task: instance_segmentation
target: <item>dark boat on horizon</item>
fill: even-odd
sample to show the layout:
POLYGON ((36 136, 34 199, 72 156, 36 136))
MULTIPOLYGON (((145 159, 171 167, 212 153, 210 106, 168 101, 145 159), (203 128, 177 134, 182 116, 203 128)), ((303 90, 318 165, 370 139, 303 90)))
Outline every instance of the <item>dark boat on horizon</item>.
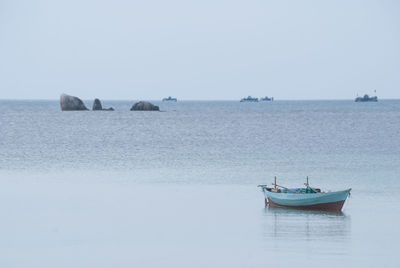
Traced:
POLYGON ((274 98, 272 97, 269 98, 268 96, 265 97, 260 99, 260 101, 274 101, 274 98))
POLYGON ((239 101, 242 102, 257 102, 259 101, 258 98, 254 98, 250 96, 246 97, 248 98, 243 98, 239 101))
POLYGON ((167 98, 162 98, 164 99, 161 101, 165 102, 163 101, 177 102, 177 98, 173 98, 170 96, 167 98))
POLYGON ((356 97, 355 102, 377 102, 378 100, 377 96, 371 96, 371 97, 367 94, 366 94, 362 97, 356 97))

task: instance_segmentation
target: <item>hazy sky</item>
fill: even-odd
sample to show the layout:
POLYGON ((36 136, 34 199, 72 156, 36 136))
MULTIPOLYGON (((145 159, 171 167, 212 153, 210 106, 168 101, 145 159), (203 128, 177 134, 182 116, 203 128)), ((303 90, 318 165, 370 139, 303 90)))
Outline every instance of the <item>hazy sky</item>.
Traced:
POLYGON ((338 1, 288 1, 248 0, 154 1, 46 0, 0 0, 0 99, 56 99, 64 92, 86 99, 158 99, 170 95, 183 99, 237 99, 249 95, 259 97, 267 95, 280 99, 333 99, 354 98, 357 93, 372 93, 375 88, 380 98, 400 98, 400 1, 338 1))

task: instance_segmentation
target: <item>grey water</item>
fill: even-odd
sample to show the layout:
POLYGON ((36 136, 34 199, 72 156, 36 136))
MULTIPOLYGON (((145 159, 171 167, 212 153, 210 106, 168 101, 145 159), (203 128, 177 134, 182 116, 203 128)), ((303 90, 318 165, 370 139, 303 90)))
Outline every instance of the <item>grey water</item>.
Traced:
MULTIPOLYGON (((232 101, 180 101, 176 103, 156 102, 162 112, 129 112, 132 101, 103 101, 103 107, 113 106, 117 111, 60 112, 58 101, 22 101, 0 100, 0 267, 164 267, 286 267, 290 265, 305 267, 321 264, 328 267, 343 266, 370 267, 374 266, 397 267, 400 235, 400 100, 383 100, 376 103, 356 103, 352 101, 282 101, 256 103, 243 103, 232 101), (346 202, 343 213, 310 212, 265 208, 263 195, 256 185, 272 183, 274 175, 280 184, 295 187, 302 186, 308 175, 311 185, 327 190, 352 189, 352 195, 346 202)), ((88 107, 93 103, 85 100, 88 107)))

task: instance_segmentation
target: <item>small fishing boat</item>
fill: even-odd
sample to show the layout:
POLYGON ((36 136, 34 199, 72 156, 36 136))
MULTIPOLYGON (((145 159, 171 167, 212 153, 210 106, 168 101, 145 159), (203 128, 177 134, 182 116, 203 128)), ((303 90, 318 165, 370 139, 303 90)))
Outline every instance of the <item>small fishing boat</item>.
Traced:
POLYGON ((163 98, 162 101, 164 102, 168 101, 167 102, 169 101, 170 102, 177 102, 177 98, 173 98, 170 96, 167 98, 163 98))
POLYGON ((377 102, 378 100, 377 96, 370 96, 367 94, 366 94, 362 97, 357 97, 355 100, 355 102, 377 102))
POLYGON ((246 97, 248 98, 243 98, 239 101, 242 102, 257 102, 259 101, 258 98, 254 98, 250 96, 246 97))
POLYGON ((307 181, 305 184, 306 188, 289 188, 282 186, 276 184, 276 176, 272 187, 268 187, 267 185, 258 185, 263 189, 265 200, 265 206, 298 209, 331 211, 340 212, 347 198, 350 194, 351 189, 341 190, 343 191, 327 192, 323 192, 318 188, 310 187, 307 176, 307 181))
POLYGON ((273 97, 269 97, 267 96, 262 98, 261 97, 260 101, 274 101, 274 98, 273 97))

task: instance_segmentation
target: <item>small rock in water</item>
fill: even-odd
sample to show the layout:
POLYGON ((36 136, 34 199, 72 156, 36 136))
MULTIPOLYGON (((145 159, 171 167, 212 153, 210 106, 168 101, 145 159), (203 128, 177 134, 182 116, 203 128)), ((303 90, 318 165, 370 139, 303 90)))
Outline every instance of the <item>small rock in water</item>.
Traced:
POLYGON ((103 110, 102 105, 99 99, 96 98, 94 101, 93 105, 92 110, 103 110))
POLYGON ((134 104, 130 110, 133 111, 159 111, 159 107, 149 102, 141 101, 139 102, 134 104))
POLYGON ((111 107, 109 108, 105 108, 103 109, 102 105, 100 100, 96 98, 94 101, 92 109, 94 111, 98 110, 107 111, 113 111, 115 110, 111 107))
POLYGON ((84 110, 88 110, 84 104, 82 100, 77 97, 68 95, 66 94, 62 94, 60 97, 60 102, 61 110, 64 111, 73 111, 84 110))

